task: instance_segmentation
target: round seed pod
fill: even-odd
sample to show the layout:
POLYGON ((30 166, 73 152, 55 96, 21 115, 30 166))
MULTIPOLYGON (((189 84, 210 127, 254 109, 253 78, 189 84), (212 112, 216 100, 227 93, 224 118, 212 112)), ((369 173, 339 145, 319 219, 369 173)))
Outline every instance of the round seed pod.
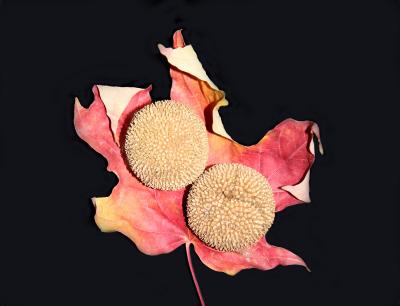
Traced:
POLYGON ((266 233, 273 223, 275 212, 275 204, 272 189, 265 177, 255 170, 246 166, 232 163, 234 164, 217 164, 205 171, 193 184, 188 194, 187 207, 187 215, 188 225, 197 237, 207 245, 219 251, 241 251, 255 244, 266 233))
POLYGON ((135 175, 140 179, 143 184, 152 188, 164 190, 178 190, 190 184, 204 171, 208 156, 208 139, 205 125, 201 120, 191 109, 184 105, 170 100, 156 102, 145 106, 134 115, 127 130, 124 147, 128 163, 135 175))

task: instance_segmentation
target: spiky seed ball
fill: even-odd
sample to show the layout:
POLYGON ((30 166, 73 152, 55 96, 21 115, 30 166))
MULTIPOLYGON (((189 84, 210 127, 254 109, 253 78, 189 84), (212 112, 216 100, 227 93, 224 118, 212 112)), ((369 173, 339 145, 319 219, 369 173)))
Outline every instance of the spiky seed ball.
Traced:
POLYGON ((124 147, 129 166, 142 183, 152 188, 164 190, 178 190, 190 184, 204 171, 208 155, 208 140, 205 126, 201 119, 185 105, 169 100, 155 102, 145 106, 134 115, 127 130, 124 147))
POLYGON ((275 204, 272 189, 264 176, 252 168, 239 164, 217 164, 206 171, 195 181, 190 190, 187 202, 187 211, 188 225, 195 235, 207 245, 221 251, 240 251, 256 243, 268 230, 273 222, 275 214, 275 204))

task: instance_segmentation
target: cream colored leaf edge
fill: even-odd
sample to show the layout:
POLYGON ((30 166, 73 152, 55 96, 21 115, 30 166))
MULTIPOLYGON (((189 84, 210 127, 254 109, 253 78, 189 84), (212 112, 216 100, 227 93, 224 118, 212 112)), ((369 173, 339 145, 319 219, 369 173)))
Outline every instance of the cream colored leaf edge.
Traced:
POLYGON ((225 129, 218 111, 220 107, 226 106, 230 103, 225 99, 225 93, 219 89, 210 79, 206 73, 196 53, 191 45, 186 45, 185 47, 177 48, 168 48, 162 45, 163 44, 158 44, 159 52, 166 57, 169 64, 179 69, 180 70, 193 76, 200 80, 207 82, 210 87, 223 93, 223 97, 215 106, 213 110, 212 127, 213 132, 228 139, 232 139, 225 129))
POLYGON ((125 87, 102 85, 96 85, 99 91, 99 95, 105 106, 107 115, 110 120, 111 129, 115 140, 118 126, 118 122, 123 112, 134 95, 143 90, 143 88, 133 87, 125 87))

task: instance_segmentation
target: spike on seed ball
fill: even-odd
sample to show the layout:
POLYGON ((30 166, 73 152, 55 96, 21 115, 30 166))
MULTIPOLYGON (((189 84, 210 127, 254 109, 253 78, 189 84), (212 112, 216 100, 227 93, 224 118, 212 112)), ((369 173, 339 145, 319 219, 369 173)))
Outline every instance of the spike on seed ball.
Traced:
POLYGON ((275 204, 272 189, 265 177, 254 169, 240 164, 217 164, 207 170, 193 183, 188 196, 187 205, 187 211, 188 225, 195 235, 207 245, 220 251, 240 251, 253 245, 266 233, 273 223, 275 212, 275 204))
POLYGON ((192 183, 204 170, 208 156, 208 143, 207 132, 204 124, 198 116, 188 107, 175 101, 167 100, 156 102, 145 106, 134 115, 127 130, 124 147, 128 163, 133 172, 145 185, 156 189, 167 190, 178 190, 192 183))

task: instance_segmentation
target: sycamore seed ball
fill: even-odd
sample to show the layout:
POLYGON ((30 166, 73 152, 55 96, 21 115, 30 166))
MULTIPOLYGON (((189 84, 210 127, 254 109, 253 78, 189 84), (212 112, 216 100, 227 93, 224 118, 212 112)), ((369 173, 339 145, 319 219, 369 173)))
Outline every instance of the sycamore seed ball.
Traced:
POLYGON ((134 173, 145 185, 156 189, 167 190, 178 190, 192 183, 204 170, 208 156, 208 143, 207 132, 204 124, 199 117, 186 106, 171 100, 154 102, 144 107, 135 114, 128 127, 125 142, 125 151, 128 163, 134 173))
POLYGON ((195 235, 207 245, 220 251, 241 251, 258 242, 261 237, 265 235, 273 222, 275 214, 275 204, 272 189, 264 176, 252 168, 239 164, 217 164, 206 171, 195 181, 189 192, 187 203, 187 211, 188 225, 195 235))

